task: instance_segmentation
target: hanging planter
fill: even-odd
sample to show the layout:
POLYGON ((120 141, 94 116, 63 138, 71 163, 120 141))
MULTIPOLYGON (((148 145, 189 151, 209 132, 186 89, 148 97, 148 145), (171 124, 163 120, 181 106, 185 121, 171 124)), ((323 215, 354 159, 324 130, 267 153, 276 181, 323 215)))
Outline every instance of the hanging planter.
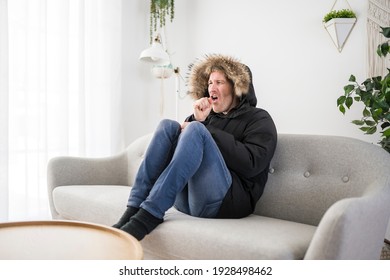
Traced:
POLYGON ((162 28, 166 25, 167 19, 169 19, 171 23, 172 22, 174 18, 174 0, 150 0, 150 41, 152 44, 153 38, 153 33, 157 31, 158 27, 162 28))
MULTIPOLYGON (((332 10, 324 16, 323 22, 325 28, 329 34, 339 52, 341 52, 357 20, 356 15, 351 9, 343 9, 341 10, 332 10)), ((333 8, 337 1, 336 1, 332 8, 333 8)))

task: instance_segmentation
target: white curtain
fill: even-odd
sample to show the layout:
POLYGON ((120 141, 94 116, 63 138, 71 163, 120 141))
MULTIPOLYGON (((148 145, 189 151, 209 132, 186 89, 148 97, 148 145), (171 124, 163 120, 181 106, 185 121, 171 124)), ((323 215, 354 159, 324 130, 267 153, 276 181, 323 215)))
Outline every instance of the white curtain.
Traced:
POLYGON ((7 6, 7 0, 0 0, 0 221, 5 220, 8 216, 8 29, 7 6))
POLYGON ((51 157, 65 155, 94 157, 111 155, 123 149, 121 98, 121 39, 122 33, 121 22, 121 0, 7 0, 0 0, 0 181, 0 220, 19 220, 49 218, 46 177, 47 164, 51 157))

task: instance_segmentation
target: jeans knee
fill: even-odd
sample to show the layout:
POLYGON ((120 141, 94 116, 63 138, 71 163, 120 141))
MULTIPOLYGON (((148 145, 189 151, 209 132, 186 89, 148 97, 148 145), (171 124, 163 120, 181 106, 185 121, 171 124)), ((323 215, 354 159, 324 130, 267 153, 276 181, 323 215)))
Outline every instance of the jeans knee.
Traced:
POLYGON ((186 126, 186 130, 198 132, 207 131, 206 127, 201 123, 196 121, 192 121, 194 122, 189 123, 187 127, 186 126))
POLYGON ((171 135, 172 134, 177 134, 181 129, 181 124, 176 121, 168 119, 164 119, 160 121, 158 128, 158 130, 166 132, 171 135))
POLYGON ((189 123, 185 129, 184 130, 184 134, 188 136, 185 136, 193 139, 195 138, 202 139, 202 141, 206 141, 209 139, 211 139, 211 136, 208 130, 202 123, 194 121, 194 122, 189 123))

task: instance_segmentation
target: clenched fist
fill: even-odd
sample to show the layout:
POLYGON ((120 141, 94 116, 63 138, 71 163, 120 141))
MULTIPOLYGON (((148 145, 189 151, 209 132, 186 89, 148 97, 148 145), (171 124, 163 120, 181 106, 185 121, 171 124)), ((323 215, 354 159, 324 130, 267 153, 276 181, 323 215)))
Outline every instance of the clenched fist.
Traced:
POLYGON ((195 120, 200 121, 204 121, 210 113, 212 108, 211 99, 212 98, 203 97, 205 98, 201 98, 195 101, 193 106, 194 108, 194 114, 195 120))

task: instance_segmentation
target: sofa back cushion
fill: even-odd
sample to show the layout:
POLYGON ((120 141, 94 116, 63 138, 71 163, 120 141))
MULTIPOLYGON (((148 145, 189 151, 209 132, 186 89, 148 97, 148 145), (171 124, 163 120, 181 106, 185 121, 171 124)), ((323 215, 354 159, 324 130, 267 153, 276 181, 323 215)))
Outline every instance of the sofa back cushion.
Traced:
POLYGON ((328 208, 337 201, 344 198, 360 196, 378 183, 383 185, 387 182, 390 156, 379 146, 355 139, 335 136, 279 134, 277 147, 270 166, 268 181, 263 194, 256 206, 255 214, 298 222, 313 225, 317 225, 328 208))

